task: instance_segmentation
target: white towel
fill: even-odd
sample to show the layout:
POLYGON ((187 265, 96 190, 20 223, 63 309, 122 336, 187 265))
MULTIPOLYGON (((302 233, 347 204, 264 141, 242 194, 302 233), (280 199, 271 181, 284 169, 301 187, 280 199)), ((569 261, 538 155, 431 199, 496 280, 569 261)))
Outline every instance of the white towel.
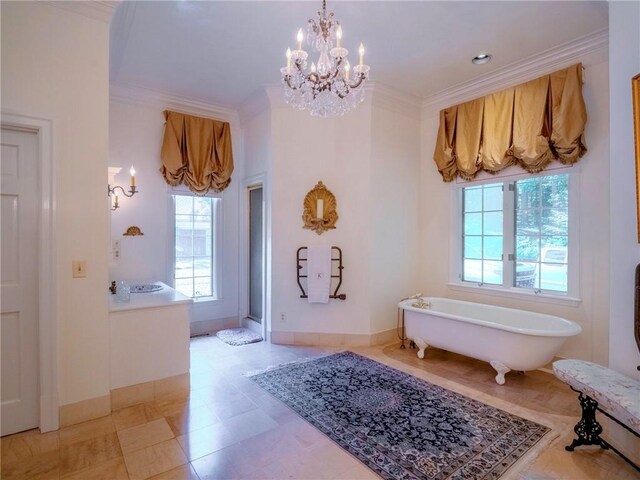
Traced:
POLYGON ((309 246, 307 254, 307 294, 309 303, 328 303, 329 299, 331 283, 331 258, 332 252, 330 246, 309 246))

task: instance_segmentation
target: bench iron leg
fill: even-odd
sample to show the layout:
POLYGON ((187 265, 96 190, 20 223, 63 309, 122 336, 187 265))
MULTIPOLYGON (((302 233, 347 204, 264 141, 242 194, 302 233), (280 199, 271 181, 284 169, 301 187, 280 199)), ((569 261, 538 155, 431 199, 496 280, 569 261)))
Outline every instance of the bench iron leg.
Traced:
POLYGON ((588 396, 579 393, 579 399, 582 409, 582 417, 574 428, 574 432, 578 435, 578 438, 574 439, 570 445, 564 448, 568 451, 573 451, 577 446, 588 445, 599 445, 604 449, 608 449, 608 445, 600 436, 603 430, 602 426, 596 421, 596 409, 598 405, 597 401, 588 396))

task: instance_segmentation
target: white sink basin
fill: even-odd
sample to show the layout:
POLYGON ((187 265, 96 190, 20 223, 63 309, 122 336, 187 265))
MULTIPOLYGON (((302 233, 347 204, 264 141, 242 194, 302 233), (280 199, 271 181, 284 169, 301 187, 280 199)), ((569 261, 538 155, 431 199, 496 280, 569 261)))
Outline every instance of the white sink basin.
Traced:
POLYGON ((131 285, 130 290, 131 293, 149 293, 159 291, 163 289, 163 285, 156 284, 150 283, 152 284, 139 284, 131 285))

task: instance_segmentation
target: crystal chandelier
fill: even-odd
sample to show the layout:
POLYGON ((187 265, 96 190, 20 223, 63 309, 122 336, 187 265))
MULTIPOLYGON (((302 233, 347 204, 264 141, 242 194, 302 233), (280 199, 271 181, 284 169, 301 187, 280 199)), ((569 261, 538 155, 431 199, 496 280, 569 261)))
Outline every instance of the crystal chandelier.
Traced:
POLYGON ((347 60, 348 50, 341 45, 342 29, 333 12, 327 12, 325 0, 323 0, 322 10, 318 12, 318 20, 310 19, 308 23, 307 42, 320 54, 317 63, 313 62, 307 72, 307 63, 308 53, 301 49, 304 35, 301 28, 297 35, 298 49, 286 51, 287 66, 281 68, 282 80, 285 86, 285 102, 300 109, 308 109, 312 115, 324 117, 334 115, 342 115, 364 100, 364 84, 368 77, 370 67, 364 64, 364 47, 361 42, 359 49, 359 64, 352 68, 347 60))

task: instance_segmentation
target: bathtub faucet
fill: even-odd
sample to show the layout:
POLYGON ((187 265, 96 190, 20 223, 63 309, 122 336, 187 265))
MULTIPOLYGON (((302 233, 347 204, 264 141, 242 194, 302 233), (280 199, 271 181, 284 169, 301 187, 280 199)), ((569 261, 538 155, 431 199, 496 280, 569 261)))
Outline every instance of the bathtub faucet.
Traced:
POLYGON ((412 307, 417 308, 423 309, 427 309, 431 308, 432 304, 429 302, 425 302, 425 301, 421 296, 415 303, 411 304, 412 307))
POLYGON ((401 301, 410 300, 417 300, 422 298, 422 293, 417 293, 413 295, 402 299, 401 300, 401 301))

